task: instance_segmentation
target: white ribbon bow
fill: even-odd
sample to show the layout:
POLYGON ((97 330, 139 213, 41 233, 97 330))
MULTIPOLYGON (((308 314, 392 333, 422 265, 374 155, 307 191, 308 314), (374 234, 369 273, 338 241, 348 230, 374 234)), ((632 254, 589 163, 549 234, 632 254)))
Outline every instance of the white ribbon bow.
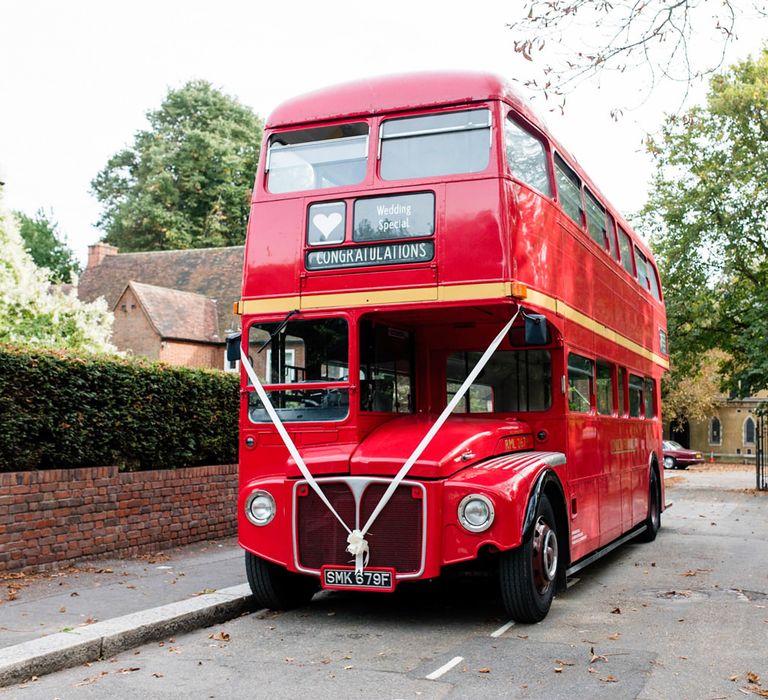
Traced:
POLYGON ((347 536, 347 541, 348 545, 346 551, 355 557, 355 573, 362 573, 369 560, 369 546, 367 541, 359 529, 355 529, 347 536))

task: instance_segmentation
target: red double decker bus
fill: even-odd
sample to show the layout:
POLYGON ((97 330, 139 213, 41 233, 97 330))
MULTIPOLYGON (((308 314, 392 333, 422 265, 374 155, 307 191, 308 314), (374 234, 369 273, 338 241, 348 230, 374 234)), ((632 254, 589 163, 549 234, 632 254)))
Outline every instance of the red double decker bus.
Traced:
POLYGON ((253 594, 264 607, 286 608, 307 603, 319 588, 388 591, 405 582, 438 577, 445 567, 474 560, 498 569, 501 600, 516 621, 541 621, 567 576, 633 536, 652 541, 659 527, 663 496, 659 382, 668 365, 665 313, 653 256, 573 159, 505 82, 486 74, 438 73, 387 77, 326 89, 285 102, 269 116, 248 227, 242 301, 242 339, 229 345, 230 358, 243 358, 240 422, 239 537, 253 594))

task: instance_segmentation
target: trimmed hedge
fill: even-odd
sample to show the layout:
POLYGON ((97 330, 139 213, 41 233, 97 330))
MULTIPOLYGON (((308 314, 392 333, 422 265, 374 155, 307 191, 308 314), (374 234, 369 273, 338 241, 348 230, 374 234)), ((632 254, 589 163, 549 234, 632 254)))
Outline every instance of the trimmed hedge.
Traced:
POLYGON ((239 383, 236 375, 213 370, 192 370, 142 360, 97 356, 77 356, 35 349, 0 346, 0 471, 10 471, 116 465, 128 470, 143 470, 234 463, 237 459, 239 383))

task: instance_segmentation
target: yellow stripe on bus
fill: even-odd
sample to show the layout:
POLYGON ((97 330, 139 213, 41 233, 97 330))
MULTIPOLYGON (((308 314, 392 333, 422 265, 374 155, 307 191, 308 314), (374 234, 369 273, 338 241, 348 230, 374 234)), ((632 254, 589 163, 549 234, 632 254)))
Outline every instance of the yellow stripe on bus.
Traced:
MULTIPOLYGON (((349 292, 241 300, 237 305, 238 313, 246 315, 287 312, 295 309, 306 310, 437 301, 442 302, 468 301, 512 296, 512 282, 485 283, 456 285, 441 285, 360 292, 349 292)), ((596 334, 668 369, 670 364, 667 359, 653 352, 559 300, 528 287, 526 300, 533 305, 553 312, 588 329, 596 334)))

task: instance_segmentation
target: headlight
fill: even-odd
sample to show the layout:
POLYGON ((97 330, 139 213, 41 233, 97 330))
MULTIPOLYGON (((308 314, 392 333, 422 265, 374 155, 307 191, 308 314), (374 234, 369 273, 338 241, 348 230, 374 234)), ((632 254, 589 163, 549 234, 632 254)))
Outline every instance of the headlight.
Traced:
POLYGON ((487 530, 493 522, 494 518, 494 510, 492 501, 486 496, 478 494, 471 494, 462 499, 458 509, 458 517, 459 521, 464 528, 471 532, 481 532, 487 530))
POLYGON ((259 490, 252 493, 248 498, 245 504, 245 514, 249 521, 258 526, 263 526, 268 524, 275 517, 276 507, 274 499, 270 493, 259 490))

